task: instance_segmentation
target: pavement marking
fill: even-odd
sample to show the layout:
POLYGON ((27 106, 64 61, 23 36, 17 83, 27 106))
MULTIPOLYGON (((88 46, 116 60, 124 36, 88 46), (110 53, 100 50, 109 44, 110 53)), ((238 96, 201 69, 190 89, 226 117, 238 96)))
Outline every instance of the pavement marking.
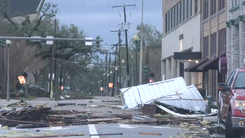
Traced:
POLYGON ((139 132, 139 135, 154 135, 161 136, 163 134, 159 133, 149 133, 143 132, 139 132))
POLYGON ((122 128, 136 128, 134 127, 129 126, 131 125, 125 124, 120 124, 118 125, 122 128))
MULTIPOLYGON (((91 135, 97 135, 98 133, 94 124, 89 124, 88 127, 89 127, 89 131, 91 135)), ((101 138, 98 136, 91 136, 91 138, 101 138)))

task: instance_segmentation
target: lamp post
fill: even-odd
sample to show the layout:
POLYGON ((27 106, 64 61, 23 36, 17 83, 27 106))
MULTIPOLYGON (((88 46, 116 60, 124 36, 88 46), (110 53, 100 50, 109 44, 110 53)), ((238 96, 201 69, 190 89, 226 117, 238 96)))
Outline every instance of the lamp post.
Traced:
POLYGON ((9 83, 10 79, 9 68, 9 48, 11 44, 11 41, 10 40, 6 40, 7 48, 7 99, 6 97, 7 101, 10 101, 10 92, 9 83))
POLYGON ((142 10, 141 25, 141 30, 140 28, 141 32, 140 30, 141 35, 140 42, 140 59, 139 63, 140 61, 139 68, 139 84, 142 84, 142 70, 143 56, 143 38, 144 40, 143 35, 143 30, 144 32, 143 27, 143 18, 144 4, 144 0, 142 0, 142 10))
MULTIPOLYGON (((133 37, 133 38, 135 45, 135 57, 136 71, 135 73, 136 77, 135 78, 137 78, 138 65, 137 61, 138 63, 137 56, 138 58, 137 54, 139 47, 138 46, 140 39, 138 34, 135 34, 133 37)), ((135 84, 138 85, 137 80, 138 79, 135 79, 135 84)))

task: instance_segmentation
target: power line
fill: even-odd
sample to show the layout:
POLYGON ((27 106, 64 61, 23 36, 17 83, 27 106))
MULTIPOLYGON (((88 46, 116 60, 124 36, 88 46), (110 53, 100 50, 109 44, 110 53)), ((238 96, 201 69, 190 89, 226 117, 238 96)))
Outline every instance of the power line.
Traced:
MULTIPOLYGON (((127 87, 130 87, 130 83, 129 79, 130 81, 129 68, 129 64, 128 60, 129 62, 128 55, 128 36, 127 38, 128 34, 127 36, 128 29, 125 27, 124 28, 125 34, 126 49, 126 64, 127 78, 126 76, 127 82, 127 87)), ((127 22, 126 11, 126 7, 134 6, 135 8, 136 4, 132 4, 128 5, 122 4, 124 5, 116 6, 111 7, 114 8, 121 8, 121 7, 123 8, 124 16, 124 26, 126 26, 125 25, 127 22)))

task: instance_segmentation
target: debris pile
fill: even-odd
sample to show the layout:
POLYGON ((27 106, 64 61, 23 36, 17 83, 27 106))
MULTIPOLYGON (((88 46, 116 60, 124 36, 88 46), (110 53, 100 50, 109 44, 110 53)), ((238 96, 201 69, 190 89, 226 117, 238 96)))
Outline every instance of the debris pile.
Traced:
POLYGON ((20 102, 9 105, 5 108, 1 108, 0 115, 0 124, 4 126, 12 126, 27 127, 27 124, 31 126, 29 127, 44 127, 48 126, 49 122, 48 123, 49 117, 49 113, 51 109, 51 107, 34 107, 30 106, 30 104, 24 101, 20 101, 20 102), (20 125, 21 124, 23 125, 20 125))

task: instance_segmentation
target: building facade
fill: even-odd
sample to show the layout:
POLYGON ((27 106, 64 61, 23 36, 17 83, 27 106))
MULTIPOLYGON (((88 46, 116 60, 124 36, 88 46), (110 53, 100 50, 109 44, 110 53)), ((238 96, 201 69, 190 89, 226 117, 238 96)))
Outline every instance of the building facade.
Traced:
MULTIPOLYGON (((214 102, 217 98, 217 89, 218 83, 225 81, 227 64, 226 51, 226 37, 227 31, 226 26, 227 14, 227 1, 237 1, 235 0, 168 0, 164 0, 163 3, 164 29, 164 36, 162 40, 162 72, 163 78, 167 79, 179 76, 183 76, 189 86, 191 84, 198 87, 203 96, 212 95, 214 102), (186 58, 179 58, 179 55, 186 56, 186 58), (201 60, 199 53, 201 53, 201 60), (177 7, 177 10, 174 8, 177 7)), ((233 7, 234 10, 238 10, 237 6, 238 2, 234 2, 233 7)))
POLYGON ((226 51, 227 55, 227 75, 229 75, 233 69, 234 70, 235 68, 244 67, 245 67, 245 1, 243 0, 227 0, 227 6, 228 10, 227 15, 227 47, 226 51))
POLYGON ((225 75, 226 73, 224 68, 226 68, 226 60, 225 56, 226 52, 226 17, 227 19, 226 12, 226 0, 202 0, 201 3, 202 7, 201 12, 201 41, 202 59, 199 63, 194 66, 188 68, 186 71, 195 72, 202 72, 203 74, 203 81, 202 86, 206 96, 209 95, 212 95, 214 102, 217 98, 217 89, 218 83, 226 81, 225 80, 225 75))
POLYGON ((162 39, 162 58, 161 63, 162 67, 162 79, 168 79, 176 77, 181 76, 186 80, 187 85, 197 85, 202 82, 202 74, 197 72, 185 72, 184 69, 191 65, 199 62, 201 58, 200 55, 201 32, 200 28, 201 24, 201 13, 200 15, 201 5, 200 0, 163 0, 163 9, 164 25, 163 29, 164 35, 162 39))

